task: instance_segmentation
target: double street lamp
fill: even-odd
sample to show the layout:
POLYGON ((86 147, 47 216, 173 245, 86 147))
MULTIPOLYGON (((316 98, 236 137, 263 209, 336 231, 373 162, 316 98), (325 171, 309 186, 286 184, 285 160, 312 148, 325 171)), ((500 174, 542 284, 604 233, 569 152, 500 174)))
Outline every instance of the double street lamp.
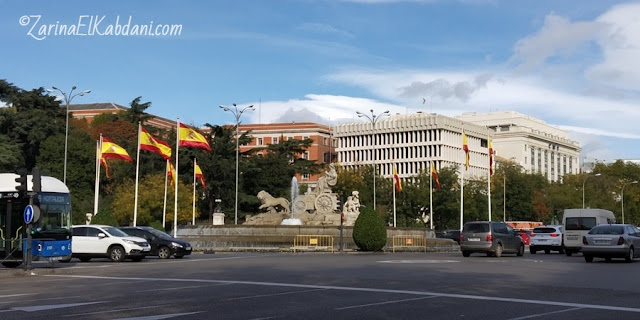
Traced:
POLYGON ((238 223, 238 201, 239 167, 239 127, 240 119, 243 113, 247 110, 254 110, 253 105, 248 106, 243 108, 239 110, 236 104, 237 103, 233 103, 233 109, 222 105, 218 106, 225 111, 229 111, 234 115, 236 122, 236 160, 235 183, 235 225, 239 224, 238 223))
MULTIPOLYGON (((591 176, 592 175, 588 175, 584 178, 582 188, 582 200, 583 210, 585 207, 585 185, 587 178, 591 176)), ((601 173, 598 173, 593 175, 594 177, 601 176, 601 173)))
POLYGON ((372 126, 371 142, 372 146, 373 173, 373 208, 375 212, 376 206, 376 158, 375 149, 376 145, 375 140, 376 123, 381 117, 386 116, 390 114, 388 110, 378 115, 374 115, 373 109, 370 110, 371 115, 370 116, 361 112, 356 111, 358 117, 365 117, 371 122, 372 126))
POLYGON ((47 92, 58 92, 61 94, 66 106, 66 120, 65 137, 64 158, 63 181, 66 185, 67 160, 68 141, 69 119, 69 106, 72 100, 77 96, 82 96, 91 92, 91 90, 87 90, 80 92, 76 92, 74 95, 74 90, 76 90, 76 86, 73 86, 71 90, 68 95, 66 93, 54 86, 50 89, 46 89, 47 92))
POLYGON ((632 184, 636 184, 638 183, 637 179, 636 181, 628 182, 623 185, 621 193, 621 203, 622 207, 621 208, 622 217, 622 221, 623 225, 625 223, 624 208, 624 189, 627 185, 632 184))

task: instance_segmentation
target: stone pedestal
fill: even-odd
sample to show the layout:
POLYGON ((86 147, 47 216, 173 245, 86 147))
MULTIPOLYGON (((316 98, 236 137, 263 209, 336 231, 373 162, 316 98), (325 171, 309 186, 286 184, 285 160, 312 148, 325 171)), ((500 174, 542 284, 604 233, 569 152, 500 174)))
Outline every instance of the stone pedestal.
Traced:
POLYGON ((215 213, 213 213, 213 225, 224 225, 224 219, 225 215, 223 213, 219 212, 215 213))

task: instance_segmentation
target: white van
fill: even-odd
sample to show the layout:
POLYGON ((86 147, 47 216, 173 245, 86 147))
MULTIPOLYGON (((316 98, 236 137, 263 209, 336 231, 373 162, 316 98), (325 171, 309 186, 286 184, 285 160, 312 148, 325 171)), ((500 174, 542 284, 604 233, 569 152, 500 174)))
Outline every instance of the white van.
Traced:
POLYGON ((597 225, 616 223, 614 214, 611 211, 602 209, 564 209, 563 222, 564 229, 563 238, 563 243, 565 254, 569 256, 580 251, 582 247, 582 239, 583 235, 587 234, 591 228, 597 225))

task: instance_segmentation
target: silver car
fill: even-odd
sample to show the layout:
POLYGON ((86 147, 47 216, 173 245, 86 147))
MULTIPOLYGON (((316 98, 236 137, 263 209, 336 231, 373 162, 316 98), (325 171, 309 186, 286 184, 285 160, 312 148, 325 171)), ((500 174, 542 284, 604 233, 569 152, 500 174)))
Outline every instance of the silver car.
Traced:
POLYGON ((592 228, 582 239, 583 244, 582 249, 584 258, 586 262, 592 262, 594 257, 605 258, 606 261, 610 261, 613 258, 623 258, 628 262, 632 262, 635 257, 640 257, 640 233, 635 226, 628 224, 611 224, 607 225, 599 225, 592 228))
POLYGON ((464 224, 463 229, 460 235, 460 248, 464 257, 468 257, 472 253, 484 253, 488 256, 492 256, 501 257, 503 253, 514 253, 518 256, 522 256, 524 252, 524 243, 522 239, 512 227, 503 222, 487 221, 476 221, 474 222, 468 222, 464 224))

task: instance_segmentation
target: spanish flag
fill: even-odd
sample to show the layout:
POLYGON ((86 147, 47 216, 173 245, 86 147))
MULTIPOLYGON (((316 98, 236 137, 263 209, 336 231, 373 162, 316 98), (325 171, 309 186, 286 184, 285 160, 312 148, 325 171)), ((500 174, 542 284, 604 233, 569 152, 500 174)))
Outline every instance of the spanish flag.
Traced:
POLYGON ((491 137, 488 137, 488 144, 489 162, 489 169, 490 175, 493 175, 493 156, 494 150, 493 150, 491 137))
POLYGON ((129 162, 133 162, 131 158, 125 149, 106 138, 102 137, 101 158, 104 159, 108 158, 115 159, 122 159, 129 162))
POLYGON ((168 143, 159 139, 155 138, 142 126, 140 136, 140 149, 160 154, 164 159, 170 159, 171 157, 172 151, 168 143))
POLYGON ((469 150, 467 138, 463 128, 462 132, 463 144, 463 148, 465 155, 465 170, 468 170, 469 166, 469 150))
POLYGON ((167 172, 166 173, 168 177, 171 184, 172 186, 175 182, 175 178, 174 180, 175 174, 175 169, 172 163, 170 162, 168 162, 167 172))
POLYGON ((195 147, 199 148, 203 148, 207 150, 212 151, 207 140, 204 136, 195 130, 179 122, 179 146, 195 147))
POLYGON ((438 175, 433 162, 431 162, 431 174, 433 179, 434 179, 437 189, 440 190, 441 188, 439 180, 438 175))
POLYGON ((196 162, 195 167, 195 177, 200 180, 200 182, 203 188, 206 189, 206 186, 204 178, 203 173, 199 165, 196 162))
POLYGON ((401 192, 402 190, 401 180, 400 180, 395 164, 393 166, 393 175, 395 187, 398 192, 401 192))
POLYGON ((100 159, 100 163, 103 167, 104 165, 106 177, 109 178, 111 177, 110 174, 106 160, 103 158, 100 159))

